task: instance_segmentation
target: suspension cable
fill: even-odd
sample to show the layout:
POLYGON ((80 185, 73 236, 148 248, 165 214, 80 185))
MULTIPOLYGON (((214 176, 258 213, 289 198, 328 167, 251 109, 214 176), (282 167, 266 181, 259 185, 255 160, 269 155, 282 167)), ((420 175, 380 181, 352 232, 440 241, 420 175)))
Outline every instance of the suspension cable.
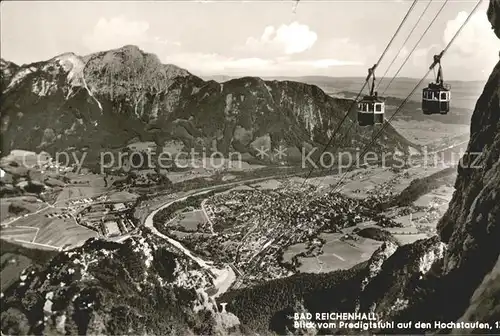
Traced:
MULTIPOLYGON (((332 135, 316 161, 315 164, 310 170, 308 174, 302 183, 301 188, 305 185, 306 181, 310 178, 314 170, 314 166, 317 165, 320 159, 322 154, 326 151, 331 144, 341 127, 347 118, 350 112, 354 106, 357 102, 359 98, 366 86, 370 78, 368 76, 361 89, 354 100, 352 102, 346 112, 344 116, 339 123, 332 134, 332 135)), ((382 60, 385 55, 390 47, 392 43, 415 6, 418 0, 414 0, 398 27, 396 31, 393 35, 377 62, 373 67, 372 70, 374 72, 376 68, 382 60)))
POLYGON ((378 66, 387 52, 395 38, 401 29, 403 25, 406 21, 409 15, 410 14, 417 3, 418 0, 414 0, 412 4, 408 10, 402 21, 398 27, 396 31, 393 35, 391 39, 384 50, 376 64, 375 68, 372 70, 375 70, 376 66, 378 66))
POLYGON ((377 91, 382 82, 385 78, 388 72, 394 63, 404 47, 410 38, 420 22, 422 18, 425 14, 430 6, 432 2, 432 0, 430 0, 417 20, 417 21, 407 36, 405 40, 401 46, 399 50, 390 63, 385 72, 379 81, 377 87, 376 85, 376 89, 377 91))
MULTIPOLYGON (((417 84, 410 93, 405 99, 399 106, 397 110, 392 114, 387 123, 383 124, 380 130, 372 140, 365 148, 361 156, 365 155, 369 148, 383 131, 386 126, 403 107, 414 93, 420 86, 434 68, 438 63, 435 60, 427 71, 425 75, 417 84)), ((438 56, 439 61, 449 48, 461 31, 465 26, 479 6, 482 0, 479 0, 468 16, 464 22, 459 28, 455 34, 438 56)), ((350 165, 349 169, 343 174, 333 189, 334 193, 340 185, 342 181, 350 171, 354 165, 350 165)))
POLYGON ((382 94, 383 96, 404 66, 418 46, 437 18, 444 8, 448 1, 449 0, 445 0, 443 4, 432 20, 427 27, 420 38, 416 43, 413 48, 408 55, 388 84, 385 88, 382 94))

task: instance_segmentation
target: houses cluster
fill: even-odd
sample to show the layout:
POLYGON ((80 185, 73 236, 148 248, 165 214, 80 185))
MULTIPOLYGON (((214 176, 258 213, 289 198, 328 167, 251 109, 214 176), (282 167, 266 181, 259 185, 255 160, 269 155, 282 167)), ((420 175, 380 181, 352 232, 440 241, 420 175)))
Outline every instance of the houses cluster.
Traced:
MULTIPOLYGON (((331 232, 342 233, 344 229, 355 226, 362 222, 374 220, 378 223, 382 218, 374 218, 375 212, 361 200, 351 198, 339 193, 331 192, 321 195, 315 195, 310 191, 292 188, 284 189, 280 188, 275 190, 240 190, 217 194, 208 199, 204 205, 214 224, 216 235, 210 237, 210 241, 206 243, 206 250, 213 256, 220 256, 222 262, 230 261, 245 273, 253 274, 244 280, 245 285, 264 280, 283 277, 289 275, 290 270, 281 266, 278 258, 283 249, 293 244, 310 242, 313 247, 319 232, 331 232), (224 254, 217 249, 224 246, 224 254)), ((356 241, 356 235, 344 234, 343 240, 356 241)), ((382 193, 387 193, 390 188, 382 188, 382 193)))
POLYGON ((67 203, 69 203, 69 205, 76 205, 89 204, 93 202, 93 199, 91 198, 85 198, 81 199, 71 200, 67 203))
POLYGON ((71 218, 71 215, 67 213, 49 213, 44 215, 46 216, 44 217, 51 218, 63 219, 67 219, 71 218))

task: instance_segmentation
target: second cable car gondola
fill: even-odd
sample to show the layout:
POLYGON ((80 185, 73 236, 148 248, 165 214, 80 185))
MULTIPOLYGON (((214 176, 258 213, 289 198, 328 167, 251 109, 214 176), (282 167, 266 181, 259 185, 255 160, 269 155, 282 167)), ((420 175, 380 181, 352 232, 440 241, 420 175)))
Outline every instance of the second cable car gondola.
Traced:
POLYGON ((450 111, 451 92, 451 88, 449 84, 444 83, 441 64, 440 61, 441 55, 434 55, 434 61, 430 68, 432 69, 436 65, 438 65, 438 70, 435 82, 428 83, 428 87, 424 88, 422 92, 422 109, 423 113, 427 115, 434 114, 446 114, 450 111))
MULTIPOLYGON (((381 124, 384 122, 385 108, 385 102, 378 96, 377 92, 374 92, 375 84, 375 76, 374 72, 376 65, 374 67, 369 69, 369 72, 366 81, 368 81, 372 77, 371 89, 369 87, 369 95, 363 97, 358 103, 357 113, 359 126, 369 126, 377 124, 381 124)), ((370 83, 367 84, 370 86, 370 83)))

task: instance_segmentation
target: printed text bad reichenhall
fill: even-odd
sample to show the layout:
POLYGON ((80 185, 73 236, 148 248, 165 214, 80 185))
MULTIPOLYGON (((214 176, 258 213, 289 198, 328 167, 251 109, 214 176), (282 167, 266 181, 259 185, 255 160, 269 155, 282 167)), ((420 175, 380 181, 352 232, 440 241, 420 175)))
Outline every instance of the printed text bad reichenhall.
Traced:
MULTIPOLYGON (((355 320, 374 321, 378 320, 377 314, 373 313, 347 313, 332 312, 328 313, 314 313, 314 320, 355 320)), ((313 314, 309 313, 294 313, 294 320, 309 320, 313 319, 313 314)))
POLYGON ((372 313, 349 313, 332 312, 328 313, 317 313, 313 314, 309 313, 294 313, 294 328, 312 329, 321 328, 337 328, 360 329, 368 330, 368 328, 382 328, 387 326, 381 325, 376 314, 372 313))

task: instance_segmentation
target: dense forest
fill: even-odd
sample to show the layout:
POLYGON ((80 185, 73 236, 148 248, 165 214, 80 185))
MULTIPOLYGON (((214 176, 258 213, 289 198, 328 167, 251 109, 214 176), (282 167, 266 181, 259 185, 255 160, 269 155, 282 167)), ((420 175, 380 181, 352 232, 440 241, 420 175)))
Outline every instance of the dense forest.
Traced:
POLYGON ((231 291, 221 297, 221 302, 227 302, 227 310, 239 317, 242 327, 242 331, 264 332, 270 330, 279 334, 284 334, 288 331, 293 331, 293 318, 289 318, 298 310, 304 309, 311 313, 319 313, 336 311, 351 312, 355 310, 355 303, 361 289, 360 284, 366 273, 365 262, 350 269, 321 274, 312 274, 304 273, 285 278, 270 281, 258 286, 231 291))

